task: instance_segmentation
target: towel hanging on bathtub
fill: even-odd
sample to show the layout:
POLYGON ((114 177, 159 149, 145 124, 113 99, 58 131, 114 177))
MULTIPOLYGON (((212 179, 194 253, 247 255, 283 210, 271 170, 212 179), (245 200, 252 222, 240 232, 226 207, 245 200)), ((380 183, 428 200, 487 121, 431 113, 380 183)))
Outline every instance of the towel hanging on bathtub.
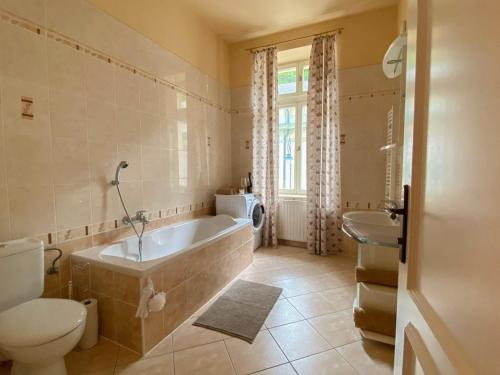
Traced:
POLYGON ((156 293, 154 289, 154 284, 149 276, 147 280, 147 284, 142 290, 138 308, 136 312, 136 317, 144 318, 148 317, 150 312, 154 312, 162 310, 166 302, 166 295, 164 292, 156 293))

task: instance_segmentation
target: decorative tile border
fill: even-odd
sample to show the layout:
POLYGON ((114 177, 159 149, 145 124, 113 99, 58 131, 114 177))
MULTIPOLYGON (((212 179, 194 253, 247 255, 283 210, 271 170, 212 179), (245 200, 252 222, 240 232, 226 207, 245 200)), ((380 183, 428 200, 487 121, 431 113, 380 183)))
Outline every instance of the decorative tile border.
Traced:
MULTIPOLYGON (((112 234, 112 232, 128 229, 129 225, 123 224, 122 218, 119 218, 96 224, 91 224, 80 227, 42 234, 34 236, 43 241, 45 245, 52 245, 61 244, 66 242, 102 234, 112 234)), ((145 213, 150 225, 145 228, 148 230, 154 229, 168 224, 185 219, 183 216, 193 214, 194 216, 203 214, 204 211, 208 212, 215 207, 215 200, 204 202, 199 202, 184 206, 179 207, 162 209, 150 211, 145 213)))
MULTIPOLYGON (((384 90, 368 92, 357 93, 348 95, 341 95, 338 101, 343 102, 355 100, 371 99, 377 97, 390 96, 394 96, 399 95, 400 89, 387 89, 389 90, 384 90)), ((249 107, 247 108, 234 109, 229 112, 232 114, 248 114, 253 115, 252 108, 249 107)))
POLYGON ((29 31, 38 35, 44 36, 57 42, 107 63, 112 64, 121 69, 131 74, 135 74, 151 81, 159 85, 169 88, 217 109, 227 113, 231 113, 230 109, 207 98, 190 91, 174 83, 162 78, 158 77, 151 73, 121 60, 99 50, 77 41, 54 30, 42 26, 11 13, 0 8, 0 20, 29 31))

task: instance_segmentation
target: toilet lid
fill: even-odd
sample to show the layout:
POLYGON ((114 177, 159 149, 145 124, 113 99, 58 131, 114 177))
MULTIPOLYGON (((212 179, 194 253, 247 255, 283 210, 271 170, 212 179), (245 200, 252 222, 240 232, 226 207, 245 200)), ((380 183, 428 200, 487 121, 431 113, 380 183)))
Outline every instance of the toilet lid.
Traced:
POLYGON ((86 320, 86 309, 82 304, 75 301, 63 299, 49 299, 39 298, 13 307, 0 313, 0 345, 11 347, 25 347, 41 345, 58 339, 66 335, 75 329, 86 320))

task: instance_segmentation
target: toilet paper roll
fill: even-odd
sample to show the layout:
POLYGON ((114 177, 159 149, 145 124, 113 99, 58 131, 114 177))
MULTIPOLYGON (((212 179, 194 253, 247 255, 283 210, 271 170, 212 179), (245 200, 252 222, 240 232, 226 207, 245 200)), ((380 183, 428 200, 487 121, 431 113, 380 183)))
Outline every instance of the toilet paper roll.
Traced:
POLYGON ((98 317, 97 300, 92 298, 86 299, 80 302, 85 306, 87 312, 86 323, 86 327, 83 335, 81 339, 78 344, 79 349, 88 349, 96 345, 98 340, 98 317))

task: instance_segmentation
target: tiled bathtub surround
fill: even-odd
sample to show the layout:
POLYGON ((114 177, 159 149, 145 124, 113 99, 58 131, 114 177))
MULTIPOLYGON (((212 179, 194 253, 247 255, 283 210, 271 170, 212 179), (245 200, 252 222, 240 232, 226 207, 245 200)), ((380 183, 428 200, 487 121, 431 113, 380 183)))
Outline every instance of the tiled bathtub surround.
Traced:
MULTIPOLYGON (((158 45, 82 0, 28 0, 22 1, 0 0, 0 241, 26 236, 37 236, 49 244, 56 244, 64 250, 79 249, 129 233, 120 224, 123 214, 115 189, 109 183, 119 160, 128 160, 130 166, 121 173, 121 186, 129 210, 146 209, 154 227, 172 222, 175 215, 181 215, 180 219, 207 212, 213 203, 213 193, 218 186, 229 184, 231 179, 230 160, 227 156, 230 145, 229 89, 158 45), (22 115, 22 98, 32 99, 32 120, 22 115)), ((66 274, 57 277, 61 288, 65 289, 66 274)), ((47 280, 49 294, 53 296, 55 282, 47 280)))
POLYGON ((73 285, 76 299, 91 297, 98 299, 100 334, 130 349, 143 354, 150 350, 204 304, 253 261, 253 235, 252 228, 249 224, 217 241, 201 248, 194 249, 166 260, 154 269, 146 271, 139 275, 128 274, 126 269, 114 267, 108 263, 90 260, 76 254, 72 257, 73 285), (165 291, 167 302, 164 310, 150 314, 148 318, 140 319, 135 317, 141 289, 145 286, 148 277, 152 278, 157 292, 165 291))

